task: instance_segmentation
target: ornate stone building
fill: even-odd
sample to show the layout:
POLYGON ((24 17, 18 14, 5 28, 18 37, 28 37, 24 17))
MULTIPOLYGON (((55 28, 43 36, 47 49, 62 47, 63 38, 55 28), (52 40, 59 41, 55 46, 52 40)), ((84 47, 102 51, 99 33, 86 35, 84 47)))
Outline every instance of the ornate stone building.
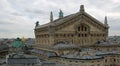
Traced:
POLYGON ((51 46, 60 42, 66 42, 72 44, 76 44, 80 46, 91 45, 93 45, 95 42, 100 41, 105 41, 108 36, 108 31, 109 27, 107 23, 107 17, 105 17, 105 19, 104 24, 93 17, 86 12, 85 13, 84 5, 81 5, 80 8, 79 12, 69 15, 64 17, 63 14, 64 13, 60 10, 59 14, 59 18, 55 20, 53 20, 53 15, 51 11, 50 18, 50 22, 46 24, 42 25, 39 25, 39 22, 36 22, 35 32, 36 44, 40 46, 40 45, 51 46))
POLYGON ((35 33, 36 41, 36 45, 35 45, 33 50, 31 50, 31 54, 39 56, 39 58, 45 60, 45 63, 42 65, 50 66, 50 65, 51 64, 55 64, 51 66, 120 66, 120 40, 116 39, 118 38, 107 39, 108 35, 108 31, 109 27, 107 23, 107 17, 105 17, 105 19, 104 24, 99 21, 87 13, 85 12, 84 7, 82 4, 80 7, 80 11, 74 14, 69 15, 64 17, 63 14, 64 13, 60 10, 59 14, 59 18, 55 20, 53 20, 53 15, 51 11, 50 18, 50 22, 46 24, 43 25, 39 25, 39 22, 36 22, 35 33))

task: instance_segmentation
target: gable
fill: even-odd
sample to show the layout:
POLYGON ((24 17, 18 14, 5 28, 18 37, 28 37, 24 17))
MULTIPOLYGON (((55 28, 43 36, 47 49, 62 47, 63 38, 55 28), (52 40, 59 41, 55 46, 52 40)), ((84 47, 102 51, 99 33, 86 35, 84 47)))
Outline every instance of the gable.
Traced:
POLYGON ((90 30, 91 31, 95 31, 100 32, 98 31, 103 31, 104 27, 99 25, 98 26, 96 22, 91 22, 91 20, 87 20, 86 17, 83 21, 83 23, 89 26, 90 30))
MULTIPOLYGON (((81 5, 80 10, 80 11, 74 14, 69 15, 61 18, 59 18, 53 21, 53 15, 52 14, 51 12, 51 16, 52 16, 50 19, 52 19, 52 21, 49 22, 49 23, 42 25, 36 26, 35 29, 49 28, 48 27, 50 26, 55 27, 55 31, 75 31, 75 29, 76 25, 81 23, 80 19, 81 20, 84 20, 84 24, 87 24, 90 28, 91 30, 89 31, 101 31, 108 30, 109 27, 106 23, 106 25, 101 23, 101 22, 96 19, 87 13, 86 13, 84 9, 84 5, 81 5), (51 25, 52 24, 54 25, 51 25)), ((48 31, 47 29, 43 29, 43 30, 48 31)))
POLYGON ((69 20, 62 24, 56 27, 60 28, 59 27, 61 28, 57 30, 60 31, 74 31, 77 29, 74 27, 78 27, 81 23, 88 25, 90 29, 90 31, 95 31, 99 32, 100 31, 104 31, 105 25, 101 23, 99 23, 99 21, 94 18, 93 17, 86 14, 87 13, 83 14, 85 13, 81 14, 79 12, 79 16, 77 12, 77 16, 74 16, 72 20, 69 20))
POLYGON ((89 31, 104 31, 106 27, 107 28, 109 27, 98 21, 98 20, 86 13, 87 14, 84 14, 83 18, 85 23, 89 25, 91 30, 89 31))
POLYGON ((74 28, 74 24, 70 24, 72 25, 68 25, 64 27, 57 31, 65 31, 63 32, 68 31, 75 31, 74 28))

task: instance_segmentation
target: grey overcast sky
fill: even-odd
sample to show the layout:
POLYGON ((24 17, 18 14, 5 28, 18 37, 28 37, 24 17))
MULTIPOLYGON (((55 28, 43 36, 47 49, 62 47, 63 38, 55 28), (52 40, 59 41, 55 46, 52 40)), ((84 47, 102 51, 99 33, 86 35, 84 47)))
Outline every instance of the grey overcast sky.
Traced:
POLYGON ((0 38, 9 38, 22 37, 24 36, 25 38, 30 37, 34 37, 34 30, 35 22, 38 21, 39 21, 41 25, 49 22, 49 15, 50 11, 53 11, 54 17, 54 19, 57 19, 58 17, 58 13, 60 8, 63 11, 65 16, 70 14, 78 12, 81 4, 83 4, 85 8, 85 11, 97 19, 102 22, 104 22, 104 17, 107 16, 108 16, 108 23, 110 27, 109 31, 109 35, 120 35, 120 0, 0 0, 0 38))

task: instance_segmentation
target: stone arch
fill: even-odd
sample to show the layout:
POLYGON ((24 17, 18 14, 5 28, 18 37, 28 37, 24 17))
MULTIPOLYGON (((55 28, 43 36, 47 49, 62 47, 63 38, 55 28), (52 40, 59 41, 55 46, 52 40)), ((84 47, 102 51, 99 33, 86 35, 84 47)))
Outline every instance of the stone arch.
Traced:
POLYGON ((88 31, 89 33, 90 29, 90 26, 89 25, 82 22, 83 23, 78 23, 74 26, 75 30, 75 31, 79 32, 80 31, 88 31))
POLYGON ((90 29, 88 25, 86 24, 82 23, 78 25, 77 26, 77 31, 89 31, 90 29))

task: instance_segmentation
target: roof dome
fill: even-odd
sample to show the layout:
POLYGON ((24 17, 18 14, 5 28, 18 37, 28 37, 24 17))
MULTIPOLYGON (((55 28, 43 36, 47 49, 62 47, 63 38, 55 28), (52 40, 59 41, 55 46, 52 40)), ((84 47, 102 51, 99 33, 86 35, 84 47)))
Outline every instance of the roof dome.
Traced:
POLYGON ((12 43, 12 47, 19 48, 20 47, 24 47, 26 45, 20 40, 22 39, 19 38, 15 39, 16 40, 12 43))

